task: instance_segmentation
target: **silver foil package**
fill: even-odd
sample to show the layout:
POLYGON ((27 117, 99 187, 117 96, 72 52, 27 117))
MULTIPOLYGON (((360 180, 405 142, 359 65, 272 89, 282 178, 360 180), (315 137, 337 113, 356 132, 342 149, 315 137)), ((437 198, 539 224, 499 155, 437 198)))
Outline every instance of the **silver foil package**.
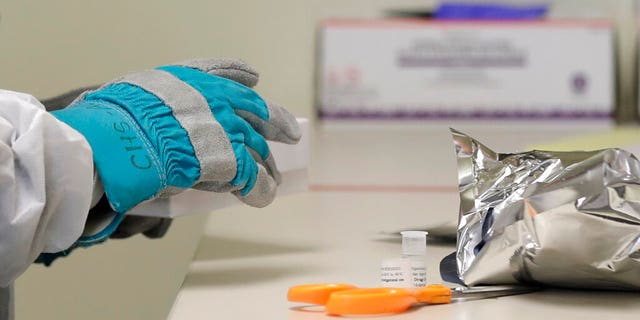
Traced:
POLYGON ((632 153, 619 149, 568 152, 534 151, 515 153, 496 153, 471 137, 452 129, 452 133, 457 157, 460 198, 460 208, 457 232, 456 264, 458 276, 466 285, 530 283, 563 287, 640 290, 640 162, 632 153))

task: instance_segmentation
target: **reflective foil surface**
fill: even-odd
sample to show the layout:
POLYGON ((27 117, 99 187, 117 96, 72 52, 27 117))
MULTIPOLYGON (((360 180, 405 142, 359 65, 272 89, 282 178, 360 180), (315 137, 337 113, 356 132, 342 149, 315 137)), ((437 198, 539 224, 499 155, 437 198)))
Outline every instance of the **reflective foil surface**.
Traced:
POLYGON ((567 152, 533 151, 518 153, 496 153, 471 137, 452 129, 458 166, 460 201, 460 209, 457 233, 457 269, 459 277, 466 285, 530 283, 565 287, 640 290, 640 163, 634 155, 621 149, 567 152))

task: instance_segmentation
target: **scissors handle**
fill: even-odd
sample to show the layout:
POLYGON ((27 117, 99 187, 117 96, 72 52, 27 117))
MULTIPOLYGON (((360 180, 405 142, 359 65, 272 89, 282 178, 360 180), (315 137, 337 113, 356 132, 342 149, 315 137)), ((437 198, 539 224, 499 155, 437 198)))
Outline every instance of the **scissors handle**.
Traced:
POLYGON ((399 313, 404 311, 412 305, 416 303, 417 299, 412 290, 403 288, 364 288, 362 289, 353 289, 336 292, 331 295, 326 305, 326 312, 330 315, 353 315, 399 313))
POLYGON ((399 288, 368 288, 360 289, 350 284, 308 284, 291 287, 288 292, 288 301, 308 303, 316 305, 325 305, 327 313, 332 315, 355 314, 372 314, 395 313, 403 312, 412 305, 416 303, 441 304, 451 303, 452 293, 451 289, 442 285, 430 285, 426 287, 417 289, 399 288))
POLYGON ((452 294, 451 289, 442 285, 431 285, 419 289, 397 288, 374 288, 352 289, 336 292, 331 295, 326 305, 326 310, 328 314, 336 315, 353 314, 374 314, 397 313, 405 311, 412 305, 417 303, 440 304, 450 303, 452 300, 452 294))
POLYGON ((415 295, 418 302, 422 303, 435 304, 446 304, 452 302, 452 293, 451 289, 443 285, 437 284, 433 284, 426 287, 418 289, 415 295))
POLYGON ((356 288, 356 286, 338 283, 330 283, 326 284, 310 284, 294 286, 289 289, 287 297, 289 301, 307 303, 317 305, 326 305, 331 294, 335 292, 356 288))

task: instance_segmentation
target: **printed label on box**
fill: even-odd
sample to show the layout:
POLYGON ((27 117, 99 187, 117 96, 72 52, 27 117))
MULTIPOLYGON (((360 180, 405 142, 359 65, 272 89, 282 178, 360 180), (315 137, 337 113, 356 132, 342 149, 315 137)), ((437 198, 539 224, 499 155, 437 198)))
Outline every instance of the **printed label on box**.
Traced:
POLYGON ((436 22, 409 20, 329 21, 323 25, 321 37, 319 113, 322 118, 510 118, 577 119, 610 118, 614 107, 614 64, 611 24, 606 21, 452 22, 436 22))

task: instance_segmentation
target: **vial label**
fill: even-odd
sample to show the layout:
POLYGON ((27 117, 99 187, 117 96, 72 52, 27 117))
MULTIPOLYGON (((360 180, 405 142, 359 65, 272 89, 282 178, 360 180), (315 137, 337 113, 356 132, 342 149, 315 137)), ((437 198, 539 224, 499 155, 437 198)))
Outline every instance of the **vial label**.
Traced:
POLYGON ((412 287, 414 282, 413 279, 412 270, 410 261, 403 259, 392 259, 383 261, 380 268, 380 280, 381 286, 386 287, 399 287, 408 288, 412 287))
POLYGON ((427 284, 427 275, 426 268, 424 265, 414 264, 416 263, 412 264, 412 278, 413 286, 416 287, 425 287, 427 284))

